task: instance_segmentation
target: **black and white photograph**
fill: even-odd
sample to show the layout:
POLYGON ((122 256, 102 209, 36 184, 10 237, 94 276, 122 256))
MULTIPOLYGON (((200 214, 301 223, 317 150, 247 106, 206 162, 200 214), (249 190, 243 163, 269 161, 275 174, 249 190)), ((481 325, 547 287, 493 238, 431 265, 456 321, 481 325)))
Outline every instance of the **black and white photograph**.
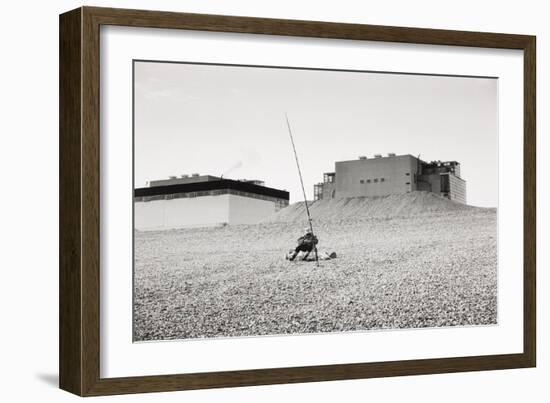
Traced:
POLYGON ((498 151, 498 77, 408 74, 396 72, 339 70, 270 66, 211 64, 189 61, 133 60, 133 338, 135 342, 192 339, 382 331, 419 331, 426 328, 490 326, 498 325, 497 265, 498 151))

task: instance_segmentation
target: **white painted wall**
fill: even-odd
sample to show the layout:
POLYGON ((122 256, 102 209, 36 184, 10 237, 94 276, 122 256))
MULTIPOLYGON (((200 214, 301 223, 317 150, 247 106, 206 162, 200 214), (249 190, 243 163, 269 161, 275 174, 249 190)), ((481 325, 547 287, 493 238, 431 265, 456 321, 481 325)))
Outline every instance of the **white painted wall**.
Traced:
POLYGON ((134 8, 362 23, 534 34, 538 35, 538 148, 538 274, 538 367, 534 369, 497 371, 268 386, 105 397, 85 401, 116 402, 266 402, 296 401, 311 402, 389 402, 456 403, 487 401, 496 402, 547 402, 550 370, 550 314, 550 272, 546 269, 550 264, 550 248, 544 248, 550 241, 550 199, 550 135, 550 114, 546 113, 550 108, 550 28, 547 2, 532 0, 517 2, 463 0, 444 2, 433 0, 360 1, 350 0, 309 2, 304 0, 228 0, 223 2, 212 0, 87 0, 59 0, 55 2, 21 0, 3 3, 5 18, 0 26, 4 61, 1 65, 4 113, 0 122, 0 149, 5 150, 0 161, 4 184, 10 191, 0 202, 3 277, 0 283, 0 300, 4 326, 0 346, 0 374, 7 380, 0 391, 0 400, 8 402, 79 402, 83 400, 57 389, 58 343, 58 213, 58 164, 58 14, 83 4, 112 7, 134 8), (16 197, 12 195, 28 195, 28 182, 20 179, 36 177, 39 172, 40 180, 33 181, 33 193, 40 196, 40 203, 33 197, 16 197))
POLYGON ((224 195, 193 197, 195 198, 180 198, 168 200, 157 200, 144 202, 140 201, 134 203, 134 220, 135 229, 142 231, 181 228, 204 227, 220 225, 225 223, 232 224, 254 224, 267 217, 275 212, 275 203, 270 201, 229 194, 224 195))
POLYGON ((257 223, 276 212, 276 206, 275 202, 234 195, 230 195, 229 224, 252 224, 257 223))
POLYGON ((216 196, 208 196, 189 198, 182 198, 167 200, 158 200, 134 203, 134 220, 135 229, 140 230, 155 230, 218 225, 229 222, 229 199, 230 195, 218 195, 216 196))

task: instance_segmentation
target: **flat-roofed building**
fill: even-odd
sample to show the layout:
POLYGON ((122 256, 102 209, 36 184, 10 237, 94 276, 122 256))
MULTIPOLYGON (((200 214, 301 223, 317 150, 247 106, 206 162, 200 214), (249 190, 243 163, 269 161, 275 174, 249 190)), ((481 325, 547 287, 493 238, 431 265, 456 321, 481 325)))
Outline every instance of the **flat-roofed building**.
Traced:
POLYGON ((414 191, 429 191, 461 203, 466 203, 466 183, 460 176, 460 164, 455 161, 434 161, 427 163, 411 155, 401 155, 389 154, 385 157, 377 153, 372 159, 362 156, 355 160, 335 162, 335 172, 324 173, 323 182, 314 185, 314 196, 316 200, 323 199, 355 197, 373 197, 407 193, 414 191))
POLYGON ((134 225, 136 230, 157 230, 192 227, 204 227, 231 224, 255 224, 284 207, 288 206, 289 200, 289 192, 264 186, 259 184, 264 182, 256 180, 238 180, 224 179, 207 175, 197 175, 188 177, 174 177, 164 180, 151 181, 149 187, 134 189, 134 225))

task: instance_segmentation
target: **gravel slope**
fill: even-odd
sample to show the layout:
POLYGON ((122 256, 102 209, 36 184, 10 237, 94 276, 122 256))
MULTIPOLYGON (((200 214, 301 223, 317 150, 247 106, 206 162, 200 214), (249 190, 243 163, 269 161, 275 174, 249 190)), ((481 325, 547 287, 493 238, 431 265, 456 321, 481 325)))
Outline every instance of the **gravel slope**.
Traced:
MULTIPOLYGON (((419 191, 405 194, 384 196, 385 197, 360 197, 309 201, 310 214, 318 221, 334 221, 350 219, 355 220, 361 219, 407 217, 414 216, 421 214, 477 211, 483 209, 454 202, 430 192, 419 191)), ((291 205, 268 218, 263 222, 291 222, 303 220, 306 213, 305 205, 302 201, 291 205)))
MULTIPOLYGON (((427 206, 423 210, 416 206, 394 199, 393 216, 371 218, 362 213, 357 200, 324 211, 328 214, 314 220, 321 250, 337 251, 339 258, 322 262, 318 269, 314 263, 284 261, 283 255, 295 242, 306 223, 301 214, 290 218, 294 205, 264 224, 135 233, 135 294, 134 319, 135 341, 188 338, 242 336, 382 329, 497 324, 497 278, 496 210, 452 205, 430 208, 424 194, 416 198, 427 206), (346 206, 355 211, 350 219, 346 206)), ((373 200, 362 200, 366 211, 373 200)))

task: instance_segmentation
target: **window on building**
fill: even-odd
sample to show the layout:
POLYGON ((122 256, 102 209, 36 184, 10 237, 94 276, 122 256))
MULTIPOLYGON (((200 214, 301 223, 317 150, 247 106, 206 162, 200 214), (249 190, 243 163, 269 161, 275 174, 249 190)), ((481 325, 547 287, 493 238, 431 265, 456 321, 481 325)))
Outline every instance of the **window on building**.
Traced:
POLYGON ((364 184, 365 182, 362 178, 360 181, 361 184, 364 184))
POLYGON ((378 182, 378 178, 375 178, 374 181, 376 184, 378 182))
POLYGON ((404 175, 409 176, 410 176, 410 172, 408 172, 404 175))
POLYGON ((323 182, 328 183, 333 183, 334 181, 334 179, 335 173, 325 173, 324 176, 323 182))
POLYGON ((385 178, 381 178, 380 181, 380 182, 384 182, 385 180, 385 178))
POLYGON ((371 183, 371 179, 367 179, 367 183, 371 183))
POLYGON ((406 182, 406 185, 410 185, 410 182, 406 182))

